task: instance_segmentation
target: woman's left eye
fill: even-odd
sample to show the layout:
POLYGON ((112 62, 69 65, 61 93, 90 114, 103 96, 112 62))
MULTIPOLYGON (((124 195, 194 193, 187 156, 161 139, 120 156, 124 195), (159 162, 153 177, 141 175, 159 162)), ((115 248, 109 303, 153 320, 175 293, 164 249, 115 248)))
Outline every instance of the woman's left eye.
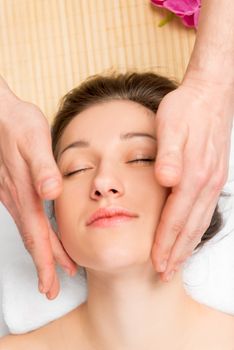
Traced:
POLYGON ((64 177, 69 177, 75 174, 81 173, 87 170, 91 169, 93 168, 82 168, 71 172, 64 175, 64 177))
POLYGON ((127 162, 129 163, 150 163, 155 161, 155 158, 140 158, 136 159, 133 160, 127 162))

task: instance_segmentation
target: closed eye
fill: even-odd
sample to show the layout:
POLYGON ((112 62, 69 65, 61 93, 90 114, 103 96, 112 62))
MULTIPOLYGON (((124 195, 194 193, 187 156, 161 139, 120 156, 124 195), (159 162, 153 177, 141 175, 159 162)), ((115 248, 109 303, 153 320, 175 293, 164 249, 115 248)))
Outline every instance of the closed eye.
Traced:
POLYGON ((129 161, 127 162, 129 163, 150 163, 155 161, 155 158, 138 158, 140 159, 136 159, 129 161))
POLYGON ((88 168, 84 168, 73 171, 64 175, 64 177, 69 177, 75 174, 85 172, 86 170, 93 169, 89 167, 88 168))
MULTIPOLYGON (((126 162, 129 163, 151 163, 155 161, 155 158, 138 158, 140 159, 136 159, 126 162)), ((81 173, 87 171, 85 170, 93 169, 89 167, 86 168, 84 168, 73 171, 64 175, 64 177, 69 177, 75 174, 81 173)))

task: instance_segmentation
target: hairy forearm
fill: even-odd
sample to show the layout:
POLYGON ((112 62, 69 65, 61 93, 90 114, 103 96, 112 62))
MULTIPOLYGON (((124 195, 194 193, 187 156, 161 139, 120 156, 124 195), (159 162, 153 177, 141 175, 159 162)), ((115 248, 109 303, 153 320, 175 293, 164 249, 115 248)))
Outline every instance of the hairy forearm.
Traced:
POLYGON ((195 44, 186 73, 185 72, 184 80, 192 78, 193 79, 200 78, 209 81, 210 84, 214 83, 223 86, 230 86, 234 87, 234 0, 201 0, 202 5, 201 10, 195 44))

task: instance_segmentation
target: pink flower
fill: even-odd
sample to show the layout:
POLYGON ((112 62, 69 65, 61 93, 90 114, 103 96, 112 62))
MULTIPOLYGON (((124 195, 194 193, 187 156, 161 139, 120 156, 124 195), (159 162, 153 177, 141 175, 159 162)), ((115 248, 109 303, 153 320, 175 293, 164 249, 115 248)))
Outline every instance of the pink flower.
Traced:
POLYGON ((197 28, 198 26, 198 21, 201 5, 201 0, 151 0, 151 3, 156 6, 165 8, 174 13, 181 18, 185 26, 189 27, 193 27, 197 28))

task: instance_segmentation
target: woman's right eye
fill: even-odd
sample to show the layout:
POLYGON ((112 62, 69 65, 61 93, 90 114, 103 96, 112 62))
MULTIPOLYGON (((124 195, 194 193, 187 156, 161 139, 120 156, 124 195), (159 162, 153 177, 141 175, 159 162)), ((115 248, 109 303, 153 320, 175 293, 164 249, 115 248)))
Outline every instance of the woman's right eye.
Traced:
POLYGON ((81 173, 87 170, 91 169, 93 169, 88 167, 86 168, 82 168, 68 173, 64 174, 64 177, 69 177, 75 174, 81 173))

